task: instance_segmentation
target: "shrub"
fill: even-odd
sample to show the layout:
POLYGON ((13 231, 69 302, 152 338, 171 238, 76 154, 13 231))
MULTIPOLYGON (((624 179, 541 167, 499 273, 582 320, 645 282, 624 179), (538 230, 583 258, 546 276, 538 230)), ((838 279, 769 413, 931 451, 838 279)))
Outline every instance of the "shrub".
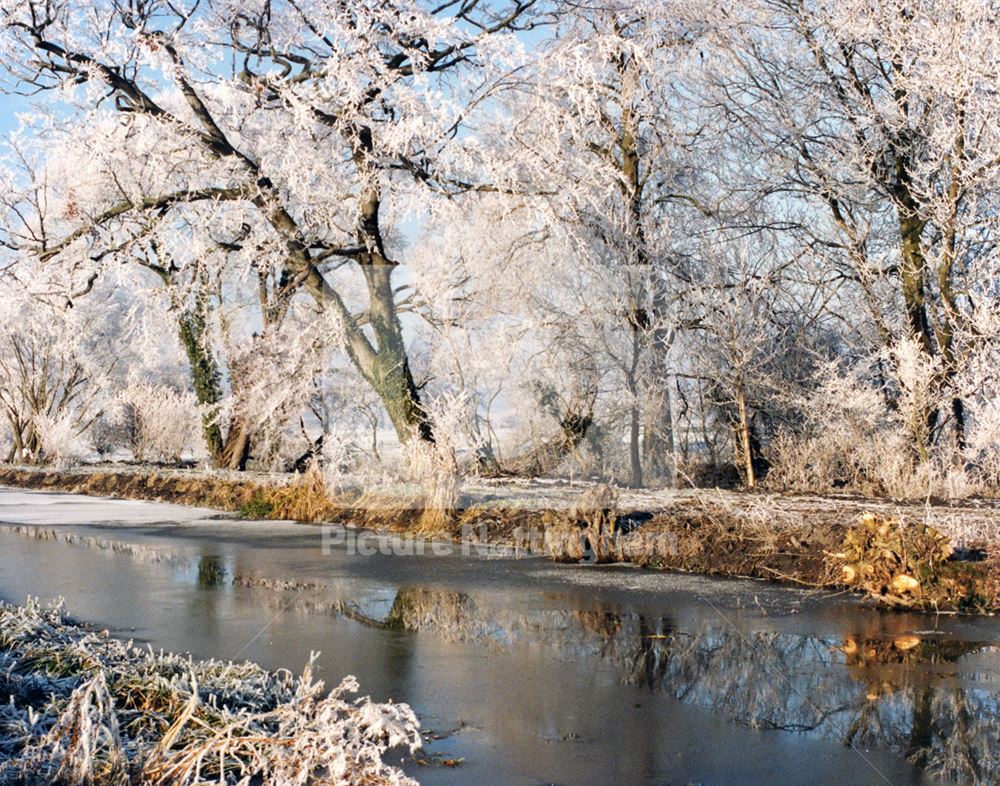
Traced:
POLYGON ((946 418, 946 402, 936 400, 934 364, 922 358, 913 341, 904 341, 888 352, 872 357, 868 363, 846 370, 834 362, 819 368, 815 389, 797 402, 803 420, 798 426, 781 429, 770 444, 771 468, 766 482, 773 487, 823 493, 837 488, 869 495, 886 495, 905 498, 965 496, 988 489, 983 475, 978 480, 967 475, 946 432, 933 442, 927 432, 929 414, 938 410, 940 423, 946 418), (881 379, 880 369, 895 369, 892 379, 881 379))
POLYGON ((202 451, 201 436, 202 412, 193 393, 177 391, 167 386, 142 383, 132 383, 117 396, 118 421, 124 429, 126 445, 131 451, 136 461, 160 461, 178 463, 187 450, 202 451))
POLYGON ((282 519, 313 522, 329 519, 337 512, 327 493, 323 475, 319 468, 315 464, 305 473, 298 476, 288 485, 272 487, 267 486, 258 488, 249 499, 240 506, 238 510, 240 517, 248 519, 282 519))
POLYGON ((80 435, 80 425, 76 416, 70 412, 53 415, 41 414, 35 416, 33 424, 40 446, 40 455, 32 457, 37 460, 45 460, 60 465, 72 463, 84 457, 87 452, 80 435))
POLYGON ((354 698, 359 683, 351 676, 329 691, 313 677, 312 659, 298 678, 285 671, 270 673, 252 663, 201 661, 137 647, 65 623, 59 609, 42 610, 32 604, 21 608, 0 603, 0 662, 7 676, 1 740, 0 783, 65 783, 116 786, 126 783, 180 786, 209 783, 275 786, 310 783, 331 786, 409 786, 416 783, 384 760, 392 747, 415 751, 421 746, 419 722, 409 705, 354 698))

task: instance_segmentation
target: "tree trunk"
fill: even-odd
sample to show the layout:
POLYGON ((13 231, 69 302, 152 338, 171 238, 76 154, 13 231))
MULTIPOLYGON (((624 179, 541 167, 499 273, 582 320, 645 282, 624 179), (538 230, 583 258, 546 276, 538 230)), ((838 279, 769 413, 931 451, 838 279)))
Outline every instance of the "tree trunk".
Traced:
POLYGON ((966 424, 965 409, 963 400, 958 397, 953 397, 951 404, 954 421, 954 442, 959 461, 963 461, 966 444, 966 424))
POLYGON ((357 231, 359 241, 366 251, 358 258, 366 281, 369 298, 368 322, 375 344, 369 342, 353 319, 347 320, 348 337, 348 352, 364 377, 381 398, 399 439, 403 444, 417 438, 425 442, 434 442, 431 423, 421 403, 419 392, 414 381, 397 311, 391 279, 396 263, 387 256, 380 223, 381 196, 378 167, 373 161, 373 136, 370 128, 362 127, 355 130, 352 140, 353 157, 362 186, 359 202, 360 218, 357 231))
POLYGON ((641 451, 640 447, 642 410, 637 379, 637 374, 643 343, 639 327, 633 323, 632 328, 632 355, 629 367, 625 369, 625 376, 626 388, 632 399, 630 410, 629 433, 630 485, 634 488, 641 488, 644 483, 641 451))
POLYGON ((350 312, 339 295, 315 269, 308 270, 307 290, 320 307, 333 309, 340 318, 344 332, 344 346, 349 358, 381 400, 401 442, 405 443, 417 438, 430 443, 434 441, 432 424, 421 403, 419 392, 412 375, 391 284, 392 263, 374 264, 367 261, 369 256, 365 254, 361 266, 368 288, 369 306, 367 323, 375 343, 366 335, 364 328, 350 312))
MULTIPOLYGON (((967 158, 965 131, 966 115, 964 98, 959 103, 957 117, 959 124, 959 132, 955 140, 954 155, 947 197, 950 206, 949 217, 942 228, 943 252, 939 258, 937 275, 941 304, 939 324, 936 334, 938 345, 946 365, 947 381, 954 391, 954 379, 960 367, 960 361, 956 354, 954 343, 955 328, 959 313, 952 277, 958 254, 958 234, 956 229, 962 202, 962 167, 967 158)), ((954 443, 958 465, 963 465, 966 442, 964 401, 955 395, 952 399, 952 411, 954 418, 954 443)))
POLYGON ((391 279, 393 267, 389 265, 368 265, 363 267, 369 292, 369 324, 374 334, 376 350, 372 359, 359 363, 360 370, 381 398, 391 421, 401 442, 405 443, 415 438, 427 442, 434 442, 430 421, 421 404, 419 393, 412 375, 397 313, 391 279))
POLYGON ((24 439, 23 441, 24 425, 16 418, 8 415, 12 436, 12 444, 7 457, 7 463, 22 462, 24 457, 24 439))
POLYGON ((922 221, 906 212, 912 209, 899 206, 899 220, 902 243, 902 263, 900 269, 900 279, 905 308, 912 335, 916 339, 927 356, 934 356, 934 340, 929 321, 926 304, 925 265, 921 240, 924 225, 922 221))
POLYGON ((744 389, 739 385, 736 395, 737 415, 738 419, 737 426, 737 435, 738 451, 744 474, 745 483, 748 488, 753 488, 757 485, 753 461, 753 451, 751 441, 749 422, 744 389))
POLYGON ((413 379, 397 313, 391 279, 396 263, 387 257, 380 227, 380 168, 375 160, 372 129, 362 126, 351 128, 349 134, 353 158, 359 178, 359 218, 355 233, 362 251, 352 255, 365 275, 369 298, 367 321, 354 316, 341 296, 326 280, 313 261, 296 220, 281 204, 281 197, 270 181, 262 180, 268 190, 254 201, 263 210, 272 226, 285 238, 288 250, 277 300, 279 305, 274 318, 279 320, 296 290, 303 287, 321 309, 333 311, 340 319, 344 333, 345 351, 363 377, 379 395, 401 442, 417 439, 433 443, 433 430, 413 379), (370 328, 374 344, 365 331, 366 325, 370 328))
POLYGON ((675 446, 672 413, 672 402, 669 388, 665 384, 661 387, 653 387, 647 395, 645 407, 645 422, 643 432, 643 454, 647 480, 651 482, 663 483, 670 487, 675 486, 675 446))
MULTIPOLYGON (((630 452, 633 486, 651 481, 674 483, 674 448, 672 415, 668 379, 668 355, 673 335, 662 323, 668 307, 666 292, 657 277, 648 251, 644 228, 644 191, 643 162, 640 146, 640 120, 633 107, 639 84, 639 69, 631 56, 622 51, 613 58, 620 82, 621 128, 617 143, 620 154, 622 180, 620 186, 624 207, 628 277, 634 288, 630 327, 643 336, 636 352, 648 350, 649 361, 648 380, 642 401, 636 400, 632 414, 630 452), (638 444, 638 420, 643 421, 641 453, 638 444)), ((621 28, 616 25, 616 32, 623 34, 621 28)))
POLYGON ((631 477, 630 486, 634 488, 641 488, 644 482, 640 448, 640 425, 641 413, 639 403, 634 403, 631 409, 630 418, 630 471, 631 477))
MULTIPOLYGON (((197 292, 194 307, 182 310, 178 318, 179 337, 188 358, 197 403, 205 409, 202 420, 202 431, 212 464, 217 468, 242 471, 246 469, 252 444, 252 434, 248 423, 241 416, 233 416, 225 433, 219 421, 223 393, 220 370, 209 342, 207 292, 197 292)), ((235 374, 231 374, 231 385, 236 386, 235 374)))
POLYGON ((667 359, 672 339, 672 332, 659 328, 653 330, 649 349, 650 365, 650 378, 645 397, 645 423, 643 431, 643 456, 647 482, 665 483, 672 488, 675 484, 675 451, 673 418, 669 370, 667 359))
POLYGON ((202 418, 202 429, 207 449, 214 465, 218 467, 226 466, 223 457, 225 446, 221 427, 218 421, 220 403, 222 399, 221 377, 217 363, 207 341, 207 323, 203 298, 199 295, 193 308, 182 311, 178 319, 179 337, 188 359, 194 390, 198 404, 206 408, 202 418))
POLYGON ((223 449, 216 463, 217 467, 231 470, 244 471, 249 460, 252 443, 251 436, 251 431, 247 423, 241 418, 234 416, 231 420, 223 449))
MULTIPOLYGON (((935 343, 927 312, 925 286, 925 263, 920 235, 923 230, 923 223, 909 212, 913 208, 897 206, 902 242, 902 263, 900 267, 900 281, 908 323, 913 337, 917 340, 922 352, 930 359, 935 353, 935 343)), ((914 449, 920 461, 925 463, 929 458, 929 451, 938 424, 938 410, 931 403, 923 413, 917 413, 922 425, 922 433, 916 432, 914 449)))
MULTIPOLYGON (((900 282, 907 318, 911 332, 928 358, 934 357, 937 349, 942 350, 945 372, 939 379, 946 387, 950 385, 955 372, 952 354, 950 324, 937 338, 930 323, 926 300, 926 262, 922 239, 925 223, 917 214, 917 205, 910 192, 908 176, 901 177, 895 192, 897 213, 901 239, 901 251, 900 282)), ((926 462, 934 439, 939 417, 937 408, 932 401, 925 413, 920 413, 924 433, 916 438, 915 450, 921 462, 926 462)), ((960 455, 964 449, 964 404, 956 396, 952 404, 955 421, 955 443, 960 455)), ((943 280, 942 297, 949 303, 950 291, 947 282, 943 280)), ((906 173, 906 163, 897 164, 897 171, 906 173)))

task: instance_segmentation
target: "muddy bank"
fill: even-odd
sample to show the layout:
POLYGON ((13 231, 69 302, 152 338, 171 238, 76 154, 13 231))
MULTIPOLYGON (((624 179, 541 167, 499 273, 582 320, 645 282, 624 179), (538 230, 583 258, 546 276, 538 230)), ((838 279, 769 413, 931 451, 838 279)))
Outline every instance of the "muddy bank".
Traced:
POLYGON ((929 526, 944 536, 955 550, 950 559, 967 564, 976 581, 973 595, 923 605, 943 611, 992 612, 1000 607, 1000 506, 993 500, 929 502, 711 490, 619 490, 577 483, 471 479, 464 484, 456 509, 427 515, 424 492, 416 485, 396 484, 363 489, 347 487, 330 497, 318 476, 281 475, 225 476, 191 471, 102 468, 60 469, 0 468, 0 484, 30 489, 55 490, 118 498, 159 501, 213 508, 256 519, 292 519, 415 534, 509 548, 518 553, 543 553, 560 561, 626 562, 656 569, 672 569, 711 575, 756 578, 830 590, 853 589, 845 580, 845 537, 869 513, 907 528, 929 526))

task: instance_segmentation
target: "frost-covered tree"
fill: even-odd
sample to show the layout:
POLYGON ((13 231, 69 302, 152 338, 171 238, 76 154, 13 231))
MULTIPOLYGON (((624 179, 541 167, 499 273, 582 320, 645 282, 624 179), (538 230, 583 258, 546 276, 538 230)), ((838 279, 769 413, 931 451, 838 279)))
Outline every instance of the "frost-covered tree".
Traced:
POLYGON ((510 32, 535 24, 535 0, 494 3, 447 2, 435 8, 412 2, 344 3, 327 0, 307 2, 84 3, 73 0, 32 0, 4 3, 2 59, 17 90, 51 90, 56 99, 48 127, 53 150, 86 150, 85 193, 78 193, 72 181, 63 184, 58 214, 48 220, 29 216, 14 239, 66 273, 127 257, 151 240, 178 257, 218 246, 269 278, 271 289, 263 318, 279 324, 300 291, 339 322, 345 352, 380 397, 401 440, 434 438, 412 374, 397 307, 393 276, 401 260, 390 230, 398 190, 414 185, 441 190, 467 187, 436 165, 441 148, 454 142, 490 79, 490 69, 514 43, 510 32))
POLYGON ((96 292, 91 301, 80 307, 68 307, 61 298, 51 302, 29 295, 23 282, 10 274, 0 277, 0 407, 9 437, 6 460, 36 462, 65 459, 85 453, 81 436, 108 405, 116 373, 136 355, 132 349, 119 347, 118 342, 134 339, 134 332, 129 329, 129 303, 106 289, 96 292))
POLYGON ((544 272, 557 287, 538 286, 548 320, 563 311, 567 334, 578 333, 592 364, 605 365, 620 389, 629 451, 628 472, 632 485, 642 485, 644 478, 661 481, 670 477, 673 449, 669 353, 677 325, 671 275, 691 227, 679 221, 677 205, 700 206, 699 163, 691 147, 696 129, 678 109, 681 86, 706 24, 701 10, 687 3, 659 0, 642 4, 607 2, 574 9, 562 18, 558 37, 542 46, 534 67, 516 72, 504 84, 505 108, 485 145, 505 147, 519 164, 518 182, 507 185, 516 200, 535 210, 538 216, 526 222, 535 232, 544 231, 567 257, 544 272), (575 287, 578 296, 565 297, 575 287))
POLYGON ((952 397, 947 422, 935 406, 928 406, 913 448, 923 459, 948 422, 959 454, 965 446, 966 407, 955 380, 976 341, 970 322, 979 309, 995 308, 996 275, 971 276, 979 261, 993 256, 997 235, 997 187, 1000 174, 1000 107, 995 96, 1000 79, 996 9, 976 0, 908 2, 901 0, 761 0, 729 4, 718 46, 710 50, 714 88, 703 100, 721 107, 720 118, 732 123, 748 191, 756 180, 756 193, 771 203, 777 222, 829 257, 831 269, 855 293, 886 349, 912 337, 934 371, 933 386, 952 397))
MULTIPOLYGON (((42 456, 37 428, 66 443, 124 389, 193 395, 207 451, 218 467, 302 467, 320 455, 344 473, 396 455, 381 430, 390 428, 418 464, 531 474, 584 471, 636 485, 671 481, 676 455, 740 467, 746 486, 775 458, 784 482, 820 488, 824 479, 872 490, 979 488, 995 471, 1000 279, 996 244, 1000 166, 1000 47, 994 8, 975 0, 712 0, 558 2, 545 0, 199 0, 0 0, 0 62, 5 90, 22 94, 20 127, 7 143, 0 172, 0 241, 18 283, 0 292, 7 319, 5 402, 19 457, 42 456), (78 389, 66 417, 36 414, 25 391, 48 375, 44 389, 78 389), (29 346, 66 361, 41 371, 17 358, 29 346), (107 346, 129 346, 112 375, 72 370, 101 368, 107 346), (155 359, 157 352, 186 358, 188 380, 155 359), (821 456, 824 441, 849 449, 868 433, 856 456, 821 456), (130 315, 119 328, 100 315, 115 285, 114 313, 130 315), (856 425, 838 429, 837 412, 856 425)), ((164 455, 175 458, 191 435, 171 432, 164 455)))

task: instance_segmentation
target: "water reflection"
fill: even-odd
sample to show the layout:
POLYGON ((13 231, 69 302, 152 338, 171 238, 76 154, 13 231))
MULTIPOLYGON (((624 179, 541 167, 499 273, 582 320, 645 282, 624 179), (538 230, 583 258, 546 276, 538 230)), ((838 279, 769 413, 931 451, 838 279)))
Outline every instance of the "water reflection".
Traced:
POLYGON ((201 589, 206 589, 224 586, 232 583, 232 570, 226 563, 225 558, 212 554, 204 554, 198 558, 196 584, 201 589))
POLYGON ((985 647, 981 644, 913 632, 905 627, 910 618, 876 617, 882 628, 846 631, 839 638, 743 628, 720 622, 683 630, 667 615, 655 616, 598 607, 586 610, 521 610, 494 607, 471 594, 419 587, 399 590, 388 613, 378 614, 356 600, 337 600, 332 610, 364 625, 399 631, 428 631, 442 637, 494 648, 524 644, 549 647, 568 657, 596 657, 612 667, 624 682, 666 692, 680 700, 714 709, 747 726, 839 740, 862 749, 874 746, 900 753, 929 772, 956 781, 987 783, 1000 779, 1000 710, 997 691, 955 665, 962 657, 985 647))
POLYGON ((751 584, 698 582, 670 591, 672 578, 651 573, 587 572, 588 587, 567 582, 542 565, 516 561, 435 563, 430 572, 425 561, 332 559, 301 547, 302 539, 234 543, 224 538, 163 538, 154 545, 125 543, 74 531, 62 538, 4 534, 0 526, 0 590, 11 599, 31 594, 72 597, 72 613, 172 650, 226 658, 252 658, 271 668, 298 668, 311 651, 322 651, 326 675, 354 674, 379 699, 404 699, 419 709, 428 729, 446 732, 445 740, 430 747, 445 757, 466 759, 461 768, 408 766, 427 783, 552 783, 795 782, 806 771, 815 781, 871 783, 873 768, 893 783, 926 783, 925 779, 885 748, 960 782, 1000 781, 996 760, 999 687, 989 680, 1000 672, 1000 654, 959 640, 996 626, 943 623, 956 637, 928 635, 918 627, 933 624, 932 618, 864 613, 844 604, 808 603, 792 592, 759 602, 751 584), (669 588, 652 592, 620 589, 621 579, 655 579, 669 588), (837 743, 849 738, 864 756, 837 743))

